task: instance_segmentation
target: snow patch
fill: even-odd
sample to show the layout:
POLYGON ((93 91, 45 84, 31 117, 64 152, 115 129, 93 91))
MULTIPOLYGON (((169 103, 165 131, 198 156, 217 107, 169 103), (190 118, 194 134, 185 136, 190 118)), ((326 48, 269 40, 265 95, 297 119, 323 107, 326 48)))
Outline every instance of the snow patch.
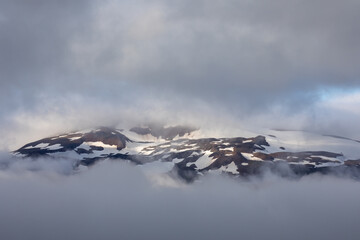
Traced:
POLYGON ((24 149, 38 148, 45 148, 50 144, 48 143, 40 143, 35 146, 29 146, 24 149))
POLYGON ((87 151, 91 149, 89 145, 84 143, 81 144, 81 145, 74 149, 76 150, 80 148, 83 149, 87 150, 87 151))
POLYGON ((71 141, 73 141, 81 138, 83 136, 75 136, 77 137, 72 137, 68 139, 71 141))
POLYGON ((195 164, 197 168, 198 170, 199 168, 199 170, 207 167, 211 164, 213 160, 211 159, 210 159, 209 155, 213 153, 210 151, 205 151, 204 155, 200 157, 197 161, 189 163, 187 163, 187 166, 192 164, 195 164))
POLYGON ((117 148, 117 145, 114 145, 106 144, 100 141, 95 141, 97 142, 83 142, 86 144, 90 146, 94 146, 106 148, 117 148))
POLYGON ((234 162, 233 161, 229 164, 224 166, 222 166, 219 170, 226 172, 229 172, 233 174, 238 174, 237 168, 238 170, 238 168, 234 162))
POLYGON ((51 145, 46 148, 49 150, 57 150, 62 148, 64 147, 60 144, 53 144, 55 145, 51 145))
POLYGON ((228 150, 233 152, 234 151, 234 147, 229 147, 225 148, 220 148, 219 150, 225 151, 228 150))
POLYGON ((243 156, 249 160, 256 161, 264 161, 260 158, 256 157, 251 153, 241 153, 243 156))
POLYGON ((341 159, 329 157, 317 155, 313 155, 309 157, 314 158, 320 158, 324 160, 334 161, 338 161, 341 159))

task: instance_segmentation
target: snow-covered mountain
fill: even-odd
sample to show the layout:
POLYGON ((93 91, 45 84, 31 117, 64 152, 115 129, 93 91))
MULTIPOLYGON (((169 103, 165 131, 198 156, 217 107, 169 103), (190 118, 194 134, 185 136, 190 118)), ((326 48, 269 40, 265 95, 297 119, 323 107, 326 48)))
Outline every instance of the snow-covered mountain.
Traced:
POLYGON ((232 175, 247 176, 260 173, 265 169, 287 176, 291 173, 299 176, 316 172, 326 173, 335 171, 339 169, 360 169, 360 143, 355 140, 333 136, 327 136, 304 132, 271 130, 264 135, 256 135, 252 137, 214 138, 195 138, 197 129, 178 126, 170 127, 147 126, 145 127, 135 127, 128 130, 103 127, 82 131, 74 132, 42 139, 25 145, 13 153, 17 156, 35 158, 44 157, 68 159, 74 161, 74 168, 87 167, 104 160, 125 160, 144 167, 156 166, 166 172, 176 173, 186 180, 192 180, 206 172, 225 173, 232 175))

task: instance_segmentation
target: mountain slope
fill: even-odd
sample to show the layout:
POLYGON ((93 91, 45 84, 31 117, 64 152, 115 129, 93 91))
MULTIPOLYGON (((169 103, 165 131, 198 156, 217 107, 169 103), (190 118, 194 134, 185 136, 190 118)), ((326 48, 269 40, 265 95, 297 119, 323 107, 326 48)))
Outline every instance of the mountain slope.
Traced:
POLYGON ((150 127, 139 127, 133 128, 128 131, 104 127, 95 129, 65 134, 39 140, 25 145, 14 152, 15 156, 36 158, 41 157, 66 158, 75 162, 75 166, 89 166, 106 159, 130 161, 137 165, 147 165, 162 163, 164 167, 164 171, 175 172, 186 180, 191 180, 207 172, 217 172, 245 176, 261 173, 265 168, 283 175, 295 174, 299 176, 316 172, 326 173, 341 168, 348 168, 357 169, 360 165, 360 161, 346 158, 343 153, 327 151, 321 149, 304 151, 289 151, 282 142, 283 146, 277 146, 274 142, 279 141, 275 135, 264 136, 260 135, 248 138, 241 137, 229 138, 192 138, 191 134, 195 129, 180 127, 156 128, 155 130, 150 127), (283 171, 287 168, 291 171, 283 171))

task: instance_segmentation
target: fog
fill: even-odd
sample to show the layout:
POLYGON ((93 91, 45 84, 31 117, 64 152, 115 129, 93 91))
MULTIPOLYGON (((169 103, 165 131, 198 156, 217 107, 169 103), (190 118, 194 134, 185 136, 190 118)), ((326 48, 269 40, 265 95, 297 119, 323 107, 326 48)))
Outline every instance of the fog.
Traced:
POLYGON ((299 181, 285 180, 266 173, 263 178, 255 178, 251 180, 240 180, 218 175, 205 177, 190 186, 164 175, 145 173, 134 166, 119 162, 103 162, 88 171, 69 175, 60 174, 48 169, 39 171, 4 169, 0 171, 1 212, 0 219, 1 228, 0 237, 4 239, 62 239, 66 238, 87 239, 145 239, 149 238, 164 239, 217 239, 221 238, 262 239, 356 239, 360 234, 357 224, 360 209, 358 200, 360 196, 359 183, 347 178, 340 178, 313 175, 303 178, 299 181))

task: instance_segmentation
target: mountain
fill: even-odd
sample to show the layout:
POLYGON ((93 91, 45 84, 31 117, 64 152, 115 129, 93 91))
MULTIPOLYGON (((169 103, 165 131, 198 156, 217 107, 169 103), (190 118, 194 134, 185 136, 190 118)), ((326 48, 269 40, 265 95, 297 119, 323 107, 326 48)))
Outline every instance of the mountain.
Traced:
POLYGON ((359 142, 336 136, 317 135, 309 133, 300 133, 310 135, 300 144, 296 131, 275 131, 280 137, 270 134, 250 137, 210 138, 195 138, 197 129, 180 126, 164 127, 153 125, 139 127, 135 127, 128 130, 105 127, 69 133, 42 139, 28 144, 13 152, 17 157, 34 158, 44 157, 53 158, 55 162, 57 158, 64 158, 74 161, 74 169, 83 166, 88 167, 104 160, 123 160, 147 167, 155 165, 172 174, 176 174, 186 180, 191 181, 208 172, 219 173, 225 173, 238 176, 250 176, 260 174, 266 169, 283 176, 301 176, 317 172, 322 173, 333 173, 343 171, 357 172, 360 167, 360 157, 352 160, 350 156, 357 156, 359 142), (345 153, 337 150, 342 147, 346 150, 351 145, 352 150, 345 153), (310 144, 314 141, 312 145, 307 146, 306 143, 310 144), (292 143, 297 140, 297 144, 292 143))

